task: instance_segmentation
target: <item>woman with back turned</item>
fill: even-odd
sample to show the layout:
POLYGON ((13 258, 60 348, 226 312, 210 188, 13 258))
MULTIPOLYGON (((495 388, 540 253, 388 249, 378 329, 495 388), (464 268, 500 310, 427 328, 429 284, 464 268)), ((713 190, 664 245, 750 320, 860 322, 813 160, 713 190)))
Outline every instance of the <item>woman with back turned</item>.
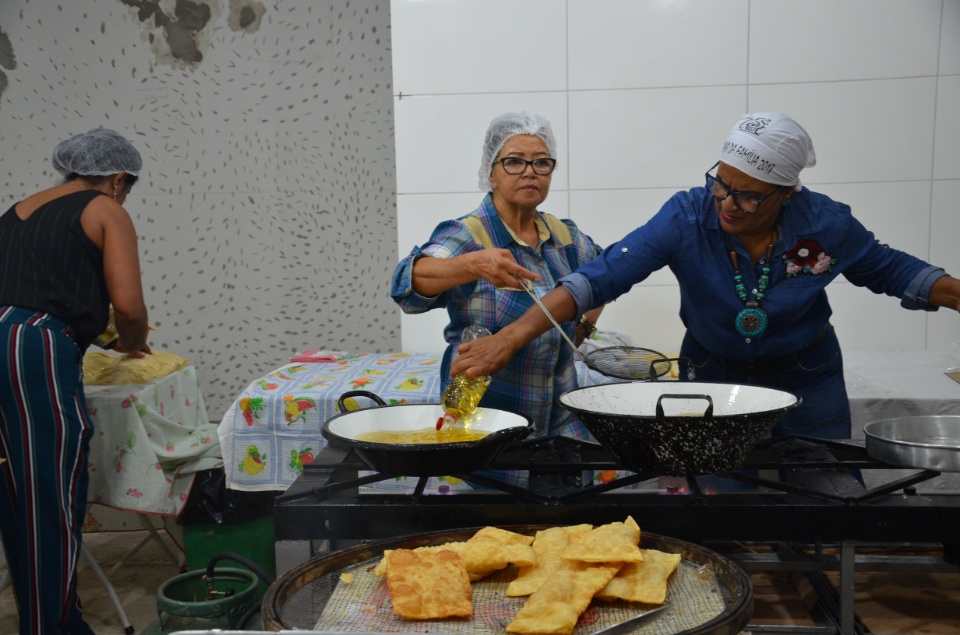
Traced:
POLYGON ((5 460, 0 467, 0 530, 20 616, 20 634, 93 634, 83 617, 77 592, 77 565, 87 500, 89 442, 94 426, 87 413, 82 380, 82 359, 87 348, 106 327, 112 303, 118 339, 114 349, 139 358, 151 351, 146 342, 148 325, 140 278, 136 235, 132 221, 122 204, 141 171, 142 159, 130 142, 115 132, 101 128, 64 140, 54 149, 53 165, 65 178, 64 182, 23 199, 0 217, 0 458, 5 460))

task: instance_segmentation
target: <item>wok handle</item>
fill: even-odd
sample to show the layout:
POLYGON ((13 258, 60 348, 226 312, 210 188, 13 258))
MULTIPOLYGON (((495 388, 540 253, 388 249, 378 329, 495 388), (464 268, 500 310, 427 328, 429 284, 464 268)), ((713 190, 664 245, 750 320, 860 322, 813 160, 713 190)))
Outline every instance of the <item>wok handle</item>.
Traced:
POLYGON ((339 398, 337 403, 339 412, 347 412, 345 405, 345 400, 352 397, 365 397, 372 400, 379 406, 386 406, 387 404, 383 399, 373 392, 361 390, 351 390, 343 393, 339 398))
POLYGON ((705 418, 712 418, 713 414, 713 402, 711 396, 704 394, 663 394, 658 397, 656 408, 656 416, 659 420, 665 417, 665 416, 662 404, 662 400, 667 398, 676 399, 699 399, 706 400, 708 404, 703 416, 705 418))
POLYGON ((478 440, 478 444, 489 440, 491 441, 495 439, 497 443, 509 444, 523 439, 529 435, 533 429, 529 426, 516 426, 496 431, 478 440))

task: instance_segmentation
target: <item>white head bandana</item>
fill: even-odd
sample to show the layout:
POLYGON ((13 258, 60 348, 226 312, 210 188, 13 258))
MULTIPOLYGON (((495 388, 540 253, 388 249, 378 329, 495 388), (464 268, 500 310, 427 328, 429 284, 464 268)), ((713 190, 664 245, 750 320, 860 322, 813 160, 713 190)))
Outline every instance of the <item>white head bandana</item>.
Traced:
POLYGON ((786 114, 774 112, 763 112, 744 115, 733 128, 724 142, 720 160, 724 163, 766 183, 784 186, 794 186, 797 192, 802 188, 799 176, 802 168, 816 166, 816 158, 811 138, 803 128, 786 114))

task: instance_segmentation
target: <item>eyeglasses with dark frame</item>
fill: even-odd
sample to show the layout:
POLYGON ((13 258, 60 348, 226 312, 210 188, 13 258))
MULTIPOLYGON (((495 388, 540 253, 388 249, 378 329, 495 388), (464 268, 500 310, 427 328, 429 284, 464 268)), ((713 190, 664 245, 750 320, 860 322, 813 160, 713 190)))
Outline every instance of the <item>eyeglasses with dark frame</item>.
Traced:
POLYGON ((722 202, 728 197, 732 197, 735 206, 746 214, 756 214, 759 210, 761 204, 786 186, 778 186, 771 192, 765 195, 761 195, 751 192, 731 190, 718 176, 709 174, 719 166, 719 161, 705 173, 706 187, 711 193, 717 202, 722 202))
POLYGON ((540 158, 528 160, 518 157, 507 156, 494 161, 494 164, 499 163, 507 174, 514 175, 521 175, 529 165, 535 174, 543 176, 551 174, 555 168, 557 163, 556 159, 550 158, 540 158))

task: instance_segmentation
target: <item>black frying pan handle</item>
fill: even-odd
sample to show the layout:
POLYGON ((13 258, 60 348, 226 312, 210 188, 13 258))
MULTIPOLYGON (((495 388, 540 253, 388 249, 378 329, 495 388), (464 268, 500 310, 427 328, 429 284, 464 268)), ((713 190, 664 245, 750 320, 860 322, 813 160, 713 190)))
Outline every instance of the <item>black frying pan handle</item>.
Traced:
POLYGON ((656 408, 656 416, 659 420, 665 417, 665 416, 661 401, 666 398, 679 399, 699 399, 706 400, 708 404, 703 417, 708 419, 713 417, 713 404, 712 399, 709 395, 703 394, 663 394, 658 397, 656 408))
POLYGON ((345 412, 347 411, 344 403, 347 398, 356 397, 365 397, 370 399, 380 406, 386 406, 387 404, 383 399, 373 392, 361 390, 351 390, 343 393, 339 398, 337 403, 339 412, 345 412))
POLYGON ((496 439, 498 443, 509 444, 523 439, 529 435, 534 429, 530 426, 516 426, 496 431, 479 439, 477 443, 481 443, 489 439, 496 439))

